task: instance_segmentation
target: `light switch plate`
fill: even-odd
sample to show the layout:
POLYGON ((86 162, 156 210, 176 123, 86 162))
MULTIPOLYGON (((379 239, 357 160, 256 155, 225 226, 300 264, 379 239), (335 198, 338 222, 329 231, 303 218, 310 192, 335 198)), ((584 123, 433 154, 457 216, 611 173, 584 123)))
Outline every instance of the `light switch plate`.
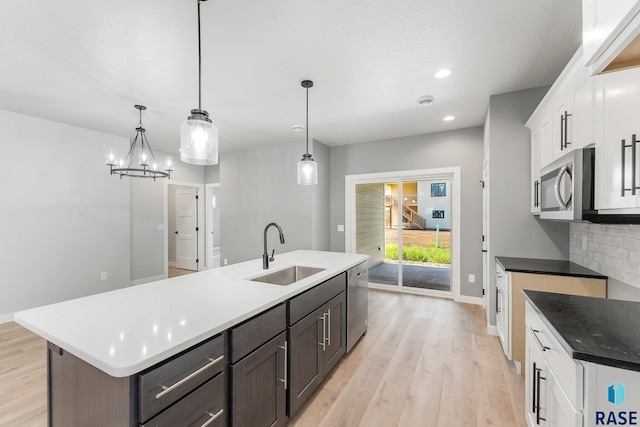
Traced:
POLYGON ((160 224, 158 225, 157 226, 157 231, 164 231, 164 224, 160 224))
POLYGON ((338 225, 337 227, 337 231, 340 232, 344 232, 344 225, 338 225))
POLYGON ((469 283, 475 283, 475 275, 473 274, 469 274, 468 279, 469 283))

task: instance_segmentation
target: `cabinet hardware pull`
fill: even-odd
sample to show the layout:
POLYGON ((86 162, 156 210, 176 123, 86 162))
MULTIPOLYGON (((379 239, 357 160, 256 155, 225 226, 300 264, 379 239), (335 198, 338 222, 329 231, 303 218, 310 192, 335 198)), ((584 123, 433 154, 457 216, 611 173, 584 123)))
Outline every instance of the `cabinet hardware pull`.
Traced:
POLYGON ((159 399, 165 395, 188 381, 201 373, 214 365, 220 361, 224 359, 224 355, 222 355, 215 359, 207 358, 210 362, 201 368, 196 371, 185 377, 181 380, 169 387, 162 385, 161 387, 163 391, 159 393, 154 398, 159 399))
POLYGON ((537 342, 537 343, 541 348, 543 352, 551 349, 550 347, 543 345, 541 341, 537 335, 537 333, 541 333, 540 332, 539 330, 531 329, 533 337, 534 337, 537 342))
POLYGON ((215 414, 213 414, 209 412, 207 412, 207 416, 212 417, 201 426, 201 427, 205 427, 207 426, 218 418, 223 414, 224 410, 222 409, 221 409, 215 414))
POLYGON ((632 137, 631 144, 627 145, 626 143, 626 139, 621 139, 621 197, 625 197, 625 191, 631 191, 631 195, 636 195, 636 191, 638 188, 636 185, 636 145, 640 140, 637 140, 636 134, 633 134, 632 137), (625 184, 626 172, 625 174, 626 164, 626 148, 631 148, 631 185, 628 189, 625 184))
POLYGON ((327 337, 328 335, 327 341, 327 345, 331 346, 331 311, 329 308, 327 315, 328 322, 327 331, 327 337))
POLYGON ((634 194, 635 196, 637 187, 636 186, 636 144, 639 142, 636 138, 636 134, 633 134, 632 137, 631 145, 632 151, 632 167, 631 190, 633 196, 634 194))
POLYGON ((536 389, 537 391, 536 384, 536 377, 538 369, 536 366, 536 362, 533 362, 533 375, 534 379, 532 381, 532 387, 533 389, 531 402, 532 406, 532 412, 535 414, 537 410, 536 403, 536 389))
POLYGON ((572 143, 568 141, 568 117, 572 117, 570 113, 569 115, 567 111, 565 111, 564 116, 564 149, 567 149, 569 144, 571 144, 572 143))
POLYGON ((280 379, 280 381, 284 383, 284 389, 287 390, 287 380, 288 360, 287 342, 285 339, 284 346, 279 346, 279 348, 284 350, 284 379, 280 379))
POLYGON ((318 317, 318 319, 322 320, 323 326, 322 341, 318 344, 322 346, 323 352, 326 350, 326 343, 325 345, 326 337, 326 320, 325 313, 323 313, 322 317, 318 317))
POLYGON ((546 418, 541 417, 540 412, 541 407, 540 403, 541 397, 541 389, 540 380, 543 379, 546 381, 546 377, 541 377, 541 371, 543 371, 539 368, 538 367, 536 379, 537 385, 537 389, 536 404, 537 408, 536 415, 536 422, 539 426, 541 420, 542 421, 546 421, 546 418))

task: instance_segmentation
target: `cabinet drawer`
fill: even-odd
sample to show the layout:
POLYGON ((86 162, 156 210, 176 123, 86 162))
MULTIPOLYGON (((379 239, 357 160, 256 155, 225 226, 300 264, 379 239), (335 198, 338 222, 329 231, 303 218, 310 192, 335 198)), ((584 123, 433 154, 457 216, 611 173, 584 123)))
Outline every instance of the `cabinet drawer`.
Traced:
POLYGON ((252 318, 238 326, 231 329, 230 334, 231 349, 230 354, 231 363, 235 363, 278 334, 286 329, 286 306, 284 303, 252 318))
POLYGON ((221 373, 178 402, 146 423, 142 424, 142 427, 164 427, 187 426, 196 426, 221 427, 226 426, 225 399, 225 374, 221 373))
POLYGON ((224 336, 220 335, 207 342, 189 350, 173 359, 144 373, 139 376, 140 410, 140 421, 144 422, 169 406, 223 370, 225 366, 224 357, 224 336))
POLYGON ((564 349, 560 343, 531 306, 527 302, 526 309, 526 321, 527 329, 531 334, 536 345, 541 351, 550 369, 553 373, 574 409, 581 410, 583 403, 583 369, 581 364, 574 361, 564 349))
POLYGON ((312 288, 289 301, 289 326, 294 324, 341 292, 346 290, 347 279, 347 273, 344 272, 312 288))

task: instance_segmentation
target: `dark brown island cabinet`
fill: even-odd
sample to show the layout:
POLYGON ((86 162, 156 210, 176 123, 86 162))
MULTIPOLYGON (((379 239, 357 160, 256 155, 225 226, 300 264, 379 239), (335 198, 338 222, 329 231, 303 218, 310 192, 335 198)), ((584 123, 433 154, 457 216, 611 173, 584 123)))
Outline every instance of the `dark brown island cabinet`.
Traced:
POLYGON ((49 422, 50 427, 98 426, 161 427, 189 426, 207 427, 282 427, 301 407, 347 351, 347 272, 343 272, 187 350, 140 373, 122 378, 113 377, 50 343, 48 353, 50 397, 49 422))

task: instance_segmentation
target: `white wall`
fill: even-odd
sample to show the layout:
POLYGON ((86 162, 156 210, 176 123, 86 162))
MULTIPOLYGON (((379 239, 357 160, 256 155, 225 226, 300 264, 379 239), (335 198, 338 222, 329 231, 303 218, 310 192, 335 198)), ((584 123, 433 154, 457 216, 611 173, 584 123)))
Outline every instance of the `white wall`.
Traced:
POLYGON ((275 230, 269 230, 269 250, 276 249, 276 254, 298 249, 329 250, 328 216, 329 202, 329 148, 317 141, 313 141, 312 155, 318 164, 318 186, 303 186, 297 184, 297 164, 304 150, 304 142, 286 143, 221 154, 220 169, 221 192, 220 196, 221 216, 221 257, 230 264, 261 257, 263 253, 263 230, 269 222, 276 222, 282 227, 286 242, 281 246, 275 230))
POLYGON ((549 87, 542 87, 499 95, 491 96, 485 129, 485 153, 488 149, 490 160, 488 181, 490 210, 488 244, 490 267, 488 292, 490 299, 490 323, 495 325, 495 256, 502 256, 566 260, 569 256, 569 224, 565 222, 548 221, 540 220, 530 213, 530 132, 524 125, 547 91, 549 87))
POLYGON ((12 320, 12 312, 128 286, 130 282, 130 185, 129 180, 111 176, 105 163, 106 155, 111 148, 126 150, 129 144, 128 139, 0 110, 0 138, 4 160, 0 172, 1 211, 0 232, 2 243, 0 247, 0 322, 12 320), (107 280, 99 280, 102 272, 107 272, 107 280))
MULTIPOLYGON (((164 275, 165 255, 165 247, 168 231, 168 223, 165 227, 165 187, 173 183, 191 183, 203 185, 204 179, 204 166, 187 164, 179 161, 179 156, 153 150, 157 159, 172 156, 174 169, 170 180, 160 179, 155 181, 148 179, 131 179, 131 280, 135 283, 140 283, 153 279, 157 279, 164 275), (158 225, 164 225, 165 230, 158 230, 158 225)), ((204 241, 204 226, 205 222, 204 215, 201 219, 200 243, 204 241)), ((201 243, 202 253, 204 249, 203 243, 201 243)), ((203 191, 202 200, 205 197, 203 191)))
POLYGON ((345 224, 345 175, 438 168, 459 166, 461 170, 461 230, 454 230, 461 235, 461 295, 475 297, 480 297, 482 293, 481 279, 471 284, 467 280, 469 274, 474 274, 476 278, 482 277, 481 237, 482 233, 482 194, 479 182, 482 178, 483 133, 481 127, 464 129, 335 147, 331 147, 331 250, 341 252, 345 250, 345 232, 337 232, 337 226, 345 224))

